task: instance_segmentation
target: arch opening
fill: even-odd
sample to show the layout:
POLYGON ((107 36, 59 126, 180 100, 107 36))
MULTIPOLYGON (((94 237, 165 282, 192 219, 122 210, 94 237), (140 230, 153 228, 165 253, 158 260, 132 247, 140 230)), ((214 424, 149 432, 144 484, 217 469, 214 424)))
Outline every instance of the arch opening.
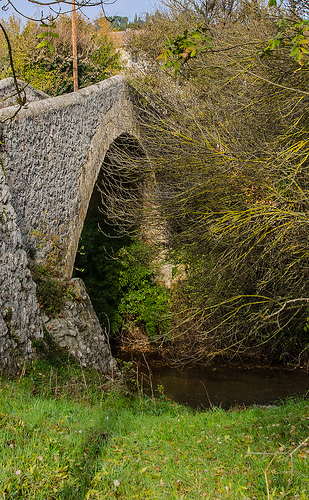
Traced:
POLYGON ((73 277, 78 277, 83 280, 100 323, 111 335, 118 331, 121 323, 121 316, 119 308, 126 279, 124 275, 133 254, 137 257, 142 251, 142 244, 138 237, 142 220, 143 188, 145 173, 143 166, 144 152, 136 139, 128 134, 121 134, 110 146, 106 154, 91 196, 80 239, 74 265, 73 277))

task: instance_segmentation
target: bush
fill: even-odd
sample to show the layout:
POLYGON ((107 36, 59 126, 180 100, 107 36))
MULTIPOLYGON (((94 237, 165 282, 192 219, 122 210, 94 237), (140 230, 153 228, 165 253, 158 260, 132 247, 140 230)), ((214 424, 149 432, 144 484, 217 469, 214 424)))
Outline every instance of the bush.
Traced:
POLYGON ((66 295, 65 290, 65 286, 57 279, 52 277, 49 270, 45 267, 41 265, 34 265, 31 270, 32 272, 32 276, 36 284, 37 295, 40 306, 48 316, 54 317, 60 312, 63 306, 66 295))
MULTIPOLYGON (((106 236, 105 232, 99 231, 97 221, 92 217, 86 220, 80 242, 80 249, 75 262, 75 274, 83 279, 101 324, 113 335, 121 331, 137 328, 153 338, 163 334, 168 327, 170 319, 167 289, 155 283, 156 270, 155 265, 151 264, 152 256, 151 248, 139 241, 132 239, 127 236, 114 238, 106 236)), ((101 221, 101 229, 106 230, 101 221)))
MULTIPOLYGON (((171 251, 189 268, 187 284, 181 284, 177 298, 184 306, 180 310, 175 302, 176 319, 175 336, 186 344, 185 356, 196 361, 215 354, 244 355, 251 352, 278 360, 306 360, 308 342, 303 330, 306 324, 309 292, 308 283, 308 257, 307 230, 309 183, 307 168, 308 159, 308 118, 304 101, 308 99, 307 86, 308 58, 305 53, 302 67, 291 58, 288 42, 261 61, 259 54, 279 30, 273 18, 263 5, 246 2, 234 8, 229 19, 218 17, 206 23, 202 16, 196 15, 196 23, 202 22, 212 39, 211 50, 205 50, 179 68, 177 83, 165 72, 132 81, 138 90, 143 84, 143 96, 139 102, 144 120, 144 139, 150 159, 149 166, 155 170, 160 190, 161 207, 169 226, 171 251)), ((186 19, 191 22, 194 7, 186 19)), ((148 45, 152 33, 147 31, 148 45)), ((167 21, 166 34, 171 29, 167 21)), ((146 49, 140 37, 140 46, 146 49)), ((187 27, 183 22, 182 34, 187 27)))

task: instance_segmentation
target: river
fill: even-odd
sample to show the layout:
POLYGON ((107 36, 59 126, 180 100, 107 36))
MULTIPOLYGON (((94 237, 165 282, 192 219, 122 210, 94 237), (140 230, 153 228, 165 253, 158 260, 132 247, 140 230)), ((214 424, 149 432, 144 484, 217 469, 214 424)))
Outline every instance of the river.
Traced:
POLYGON ((137 371, 139 390, 158 397, 161 393, 170 400, 196 408, 222 407, 224 409, 239 406, 262 405, 270 405, 275 404, 289 397, 306 397, 309 393, 309 374, 299 369, 290 370, 279 367, 256 366, 241 364, 214 363, 210 366, 199 366, 187 367, 181 370, 167 366, 158 359, 144 358, 139 354, 134 357, 117 352, 116 357, 127 361, 131 360, 137 371))

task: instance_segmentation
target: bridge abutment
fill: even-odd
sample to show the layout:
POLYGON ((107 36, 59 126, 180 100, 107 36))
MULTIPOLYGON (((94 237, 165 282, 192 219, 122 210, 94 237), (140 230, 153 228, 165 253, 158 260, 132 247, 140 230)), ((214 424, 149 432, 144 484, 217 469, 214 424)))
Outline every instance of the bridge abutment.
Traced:
MULTIPOLYGON (((121 135, 126 134, 139 140, 138 128, 125 79, 119 75, 74 93, 32 102, 18 112, 14 119, 10 120, 16 109, 11 107, 0 110, 1 136, 2 145, 1 156, 6 177, 5 182, 10 188, 11 203, 16 213, 16 220, 20 233, 20 241, 25 255, 25 249, 36 262, 44 263, 61 279, 71 278, 79 240, 93 189, 109 146, 121 135)), ((40 319, 38 325, 24 326, 24 336, 29 339, 34 336, 42 337, 42 329, 40 319)), ((0 323, 3 327, 1 331, 3 338, 8 335, 4 328, 8 307, 1 301, 0 306, 0 323)), ((0 262, 2 274, 7 257, 7 251, 0 262)), ((3 249, 4 233, 7 229, 2 226, 0 236, 3 249)), ((39 309, 36 303, 36 313, 39 317, 39 309)), ((21 310, 15 314, 23 314, 21 310)))

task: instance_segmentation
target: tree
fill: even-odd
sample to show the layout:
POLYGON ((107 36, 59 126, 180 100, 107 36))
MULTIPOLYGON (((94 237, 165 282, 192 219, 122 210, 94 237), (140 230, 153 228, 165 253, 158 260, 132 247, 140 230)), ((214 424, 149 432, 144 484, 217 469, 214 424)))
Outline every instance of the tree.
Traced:
POLYGON ((102 15, 99 15, 94 21, 94 25, 96 30, 99 34, 101 36, 109 36, 111 33, 112 32, 110 20, 109 22, 106 17, 102 15))
MULTIPOLYGON (((38 48, 48 46, 51 53, 53 53, 53 38, 57 36, 50 29, 54 27, 55 20, 57 20, 61 15, 65 14, 71 10, 78 10, 80 11, 86 7, 101 6, 104 14, 105 0, 70 0, 58 1, 56 2, 52 0, 29 0, 29 3, 39 6, 42 9, 48 9, 46 10, 41 10, 41 15, 39 20, 31 17, 24 10, 20 10, 13 2, 9 0, 2 8, 3 11, 7 11, 11 8, 13 12, 18 14, 23 18, 40 24, 46 30, 36 35, 43 39, 38 46, 38 48)), ((3 34, 8 55, 9 63, 14 81, 18 105, 22 106, 25 102, 25 96, 22 90, 18 87, 16 74, 14 64, 12 46, 3 20, 0 24, 0 29, 3 34)))
MULTIPOLYGON (((46 33, 46 28, 40 26, 33 21, 29 21, 23 26, 13 18, 9 18, 3 25, 11 41, 12 54, 16 76, 31 83, 36 87, 51 95, 58 95, 66 92, 73 91, 73 65, 72 54, 71 21, 70 16, 64 15, 58 19, 55 31, 60 37, 53 39, 53 49, 52 53, 44 47, 37 48, 38 35, 46 33)), ((83 87, 101 80, 119 70, 119 55, 115 50, 111 41, 101 31, 97 31, 92 23, 86 20, 81 14, 77 14, 77 44, 79 79, 79 85, 83 87)), ((4 54, 0 63, 0 77, 11 76, 12 72, 7 55, 3 49, 0 54, 4 54)), ((5 50, 5 41, 2 38, 2 46, 5 50)))
POLYGON ((128 25, 128 17, 124 17, 116 15, 117 16, 113 16, 107 17, 107 20, 110 21, 111 25, 111 28, 118 31, 123 31, 127 29, 128 25))
MULTIPOLYGON (((291 53, 292 39, 288 30, 282 37, 283 41, 261 57, 270 40, 276 40, 279 20, 261 2, 242 2, 234 8, 230 21, 223 17, 213 18, 208 33, 212 44, 189 58, 181 50, 175 56, 182 56, 186 63, 179 68, 177 82, 173 83, 167 70, 160 76, 160 69, 135 83, 138 89, 143 88, 143 100, 138 101, 143 108, 145 143, 148 149, 151 167, 155 169, 160 195, 161 209, 168 223, 171 258, 186 265, 187 276, 174 291, 173 301, 175 325, 167 340, 173 356, 181 356, 189 362, 198 361, 217 354, 236 356, 248 353, 297 362, 308 361, 308 313, 309 291, 308 278, 309 258, 307 236, 309 205, 309 180, 308 176, 309 134, 306 102, 309 96, 307 87, 308 55, 303 51, 302 65, 291 53)), ((134 43, 149 54, 153 54, 151 36, 164 51, 164 35, 172 36, 174 41, 193 25, 192 11, 183 3, 174 1, 178 16, 173 12, 154 16, 146 22, 145 31, 134 43), (177 32, 170 22, 174 15, 183 28, 177 32)), ((203 13, 198 18, 194 9, 195 24, 204 23, 203 13)))

